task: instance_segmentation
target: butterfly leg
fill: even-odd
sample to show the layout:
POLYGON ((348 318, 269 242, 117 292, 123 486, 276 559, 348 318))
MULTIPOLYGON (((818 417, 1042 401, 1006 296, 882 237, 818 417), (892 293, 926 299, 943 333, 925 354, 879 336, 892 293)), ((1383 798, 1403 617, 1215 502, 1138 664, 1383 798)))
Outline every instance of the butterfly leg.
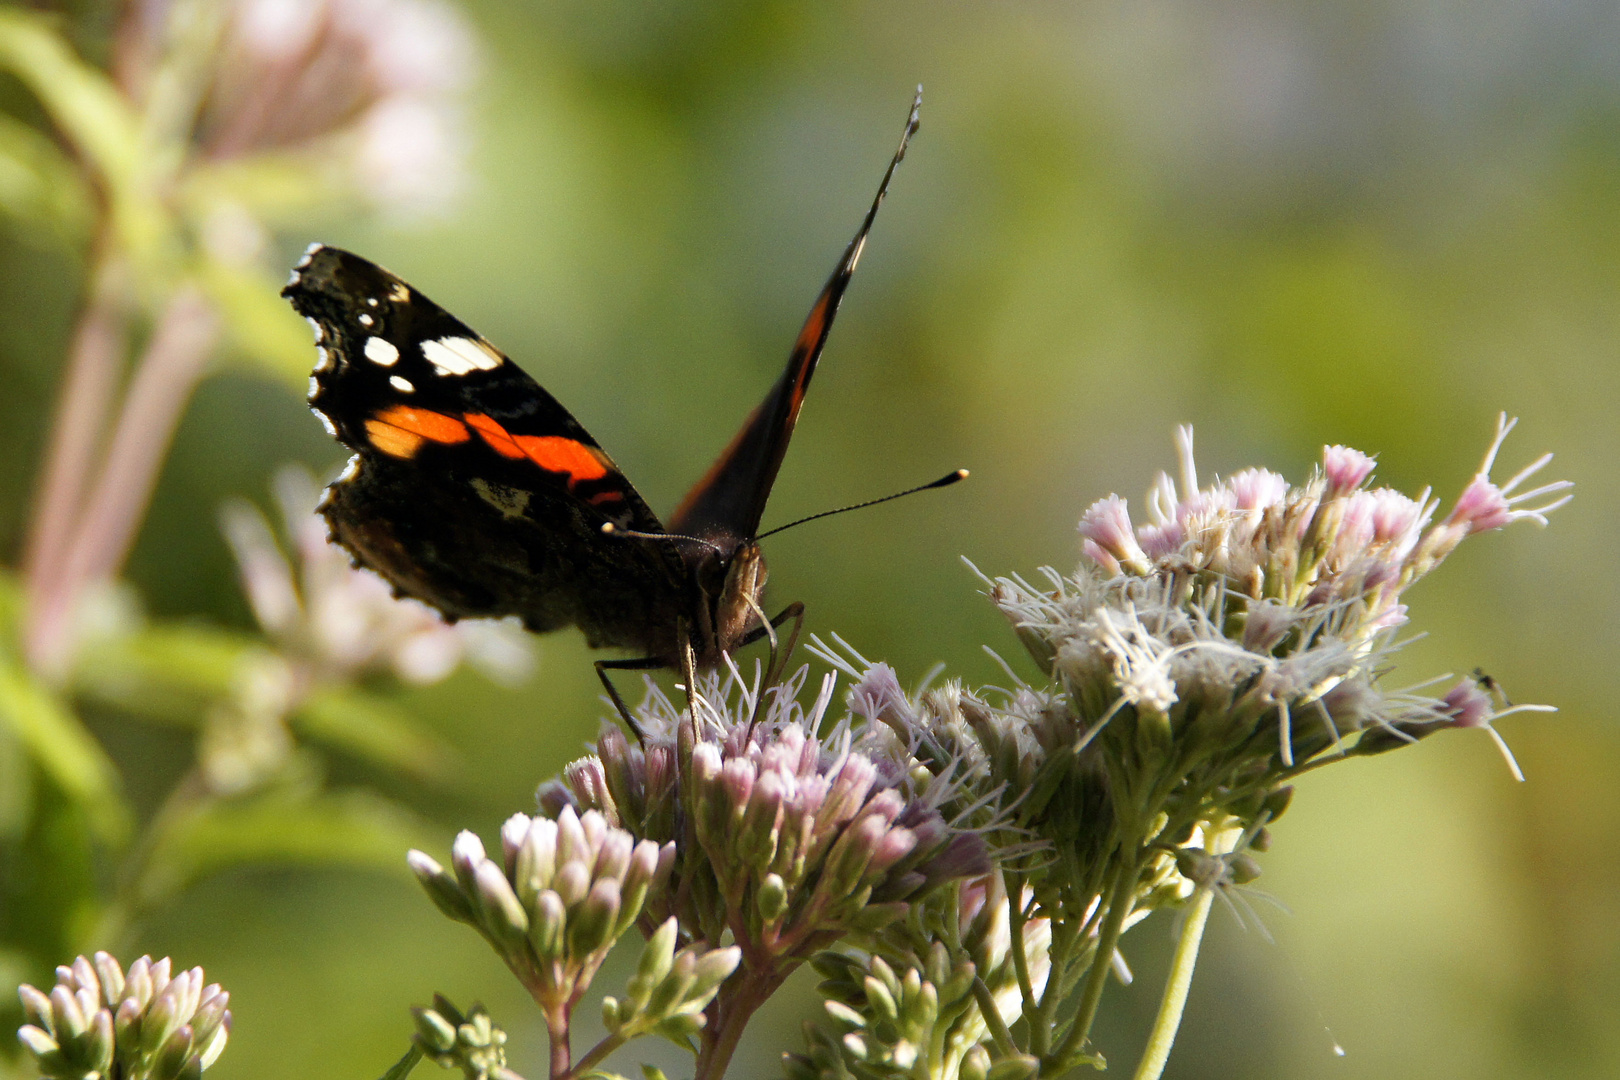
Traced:
POLYGON ((645 739, 643 731, 632 715, 607 673, 608 670, 640 671, 655 670, 668 666, 661 660, 654 657, 617 660, 598 660, 594 665, 599 678, 605 688, 616 710, 629 729, 635 736, 640 744, 645 745, 645 739))

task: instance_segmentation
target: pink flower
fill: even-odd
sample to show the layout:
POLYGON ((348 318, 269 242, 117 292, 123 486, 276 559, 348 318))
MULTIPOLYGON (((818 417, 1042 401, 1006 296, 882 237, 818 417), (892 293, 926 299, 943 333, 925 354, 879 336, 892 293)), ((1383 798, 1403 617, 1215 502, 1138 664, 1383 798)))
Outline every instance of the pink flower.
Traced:
POLYGON ((1375 465, 1375 458, 1349 447, 1335 444, 1323 448, 1323 469, 1328 485, 1328 494, 1333 497, 1359 487, 1371 474, 1375 465))
POLYGON ((1547 524, 1546 514, 1566 504, 1573 496, 1566 495, 1536 507, 1515 510, 1515 505, 1573 488, 1570 481, 1558 481, 1516 494, 1514 489, 1552 461, 1552 453, 1542 455, 1500 486, 1491 481, 1489 474, 1502 443, 1518 421, 1503 414, 1499 416, 1496 435, 1478 471, 1444 522, 1445 526, 1462 526, 1470 534, 1500 528, 1515 520, 1530 519, 1543 526, 1547 524))

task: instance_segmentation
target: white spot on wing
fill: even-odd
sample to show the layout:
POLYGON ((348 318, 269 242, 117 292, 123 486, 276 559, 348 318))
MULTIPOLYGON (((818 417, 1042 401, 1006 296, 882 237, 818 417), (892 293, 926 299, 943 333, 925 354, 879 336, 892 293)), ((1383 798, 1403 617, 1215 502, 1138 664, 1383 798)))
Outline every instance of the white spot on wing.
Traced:
POLYGON ((306 400, 313 402, 320 392, 320 387, 318 379, 312 374, 309 378, 308 390, 306 400))
POLYGON ((400 376, 396 375, 390 377, 390 384, 396 389, 404 393, 414 393, 415 387, 410 381, 400 376))
POLYGON ((426 341, 420 345, 424 356, 441 376, 464 376, 475 370, 493 370, 501 365, 503 358, 484 342, 462 337, 452 337, 426 341))
POLYGON ((361 325, 369 328, 376 322, 370 314, 362 312, 357 317, 361 325))
POLYGON ((375 307, 379 305, 379 300, 374 297, 368 297, 366 303, 370 306, 375 307))
POLYGON ((329 435, 334 438, 338 437, 338 431, 331 419, 324 413, 318 410, 312 410, 319 419, 329 435))
POLYGON ((369 337, 364 347, 364 354, 371 361, 381 366, 391 366, 397 362, 400 354, 397 348, 391 343, 381 337, 369 337))
POLYGON ((309 244, 296 266, 299 270, 309 265, 313 257, 324 245, 318 242, 309 244))
POLYGON ((400 303, 405 303, 410 301, 410 290, 403 283, 397 282, 390 288, 389 298, 400 303))
POLYGON ((306 321, 310 326, 312 330, 315 342, 319 344, 324 341, 324 329, 320 322, 311 317, 306 317, 306 321))
POLYGON ((317 362, 314 368, 315 373, 323 373, 329 371, 332 366, 332 355, 329 350, 322 346, 317 345, 317 362))
POLYGON ((359 473, 362 463, 361 454, 355 453, 348 461, 336 481, 340 483, 353 480, 359 473))
POLYGON ((284 287, 290 288, 299 284, 301 280, 301 276, 298 270, 294 269, 290 273, 289 277, 284 287))

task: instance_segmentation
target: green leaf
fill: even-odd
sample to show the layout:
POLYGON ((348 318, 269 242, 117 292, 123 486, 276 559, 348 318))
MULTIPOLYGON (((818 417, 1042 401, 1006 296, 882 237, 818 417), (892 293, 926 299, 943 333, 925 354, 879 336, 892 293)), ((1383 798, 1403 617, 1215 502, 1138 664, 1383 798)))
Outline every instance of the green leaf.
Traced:
POLYGON ((0 210, 55 240, 70 243, 82 239, 88 230, 92 212, 91 194, 73 163, 45 136, 32 127, 0 113, 0 210))
POLYGON ((54 693, 11 657, 0 652, 0 722, 8 727, 52 781, 85 811, 94 833, 101 839, 115 843, 127 835, 131 815, 121 795, 121 780, 110 759, 73 713, 60 702, 54 693))
POLYGON ((380 1080, 404 1080, 414 1069, 424 1056, 422 1050, 418 1047, 413 1045, 404 1056, 384 1073, 380 1080))
POLYGON ((72 679, 75 691, 93 700, 119 707, 148 719, 169 723, 195 723, 205 708, 232 693, 245 662, 265 654, 261 645, 250 636, 196 624, 172 624, 147 627, 131 634, 91 642, 82 650, 72 679))
POLYGON ((438 838, 399 805, 364 790, 312 794, 304 787, 281 788, 230 801, 208 801, 170 820, 158 831, 137 893, 142 906, 158 903, 207 875, 232 866, 253 863, 369 867, 401 874, 408 873, 403 853, 413 847, 433 846, 438 838))
POLYGON ((441 782, 452 776, 458 763, 454 749, 421 726, 412 716, 381 698, 346 686, 334 686, 315 691, 290 719, 297 733, 345 750, 371 762, 427 780, 441 782))
POLYGON ((172 221, 156 194, 157 185, 145 174, 153 155, 143 154, 140 121, 106 74, 80 59, 48 18, 13 7, 0 10, 0 67, 14 73, 37 97, 59 129, 93 167, 105 185, 119 234, 130 252, 150 262, 162 253, 166 239, 172 239, 172 221))

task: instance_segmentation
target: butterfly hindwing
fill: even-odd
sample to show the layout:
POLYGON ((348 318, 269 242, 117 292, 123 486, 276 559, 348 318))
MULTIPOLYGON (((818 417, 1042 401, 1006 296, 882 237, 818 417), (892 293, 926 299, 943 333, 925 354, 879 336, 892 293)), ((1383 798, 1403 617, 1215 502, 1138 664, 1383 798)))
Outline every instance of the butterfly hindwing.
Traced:
POLYGON ((336 540, 406 594, 426 601, 452 617, 519 615, 535 630, 580 624, 594 644, 641 648, 651 643, 646 627, 674 627, 688 601, 680 558, 666 546, 605 536, 602 525, 657 534, 663 527, 615 464, 567 411, 515 364, 431 300, 379 266, 338 248, 314 247, 283 292, 314 326, 320 352, 311 385, 310 405, 357 455, 343 477, 330 488, 323 508, 336 540))

